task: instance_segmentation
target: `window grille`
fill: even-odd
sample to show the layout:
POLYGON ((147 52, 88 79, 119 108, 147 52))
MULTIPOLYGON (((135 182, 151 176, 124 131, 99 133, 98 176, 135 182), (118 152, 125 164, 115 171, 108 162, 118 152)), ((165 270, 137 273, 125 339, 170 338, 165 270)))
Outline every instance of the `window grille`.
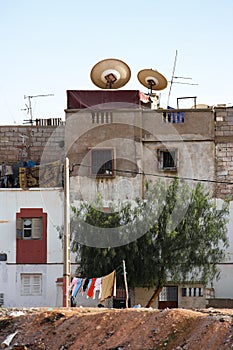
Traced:
POLYGON ((4 294, 2 293, 0 293, 0 306, 1 308, 4 304, 4 294))
POLYGON ((160 294, 159 295, 159 301, 177 301, 178 295, 178 293, 177 286, 166 286, 168 287, 163 287, 163 288, 160 294))
POLYGON ((99 111, 97 112, 93 112, 92 115, 92 123, 95 124, 107 124, 112 123, 113 119, 113 117, 112 112, 108 111, 101 112, 99 111))
POLYGON ((114 175, 113 162, 113 149, 93 149, 91 152, 91 174, 94 175, 101 177, 102 176, 107 177, 111 177, 114 175))

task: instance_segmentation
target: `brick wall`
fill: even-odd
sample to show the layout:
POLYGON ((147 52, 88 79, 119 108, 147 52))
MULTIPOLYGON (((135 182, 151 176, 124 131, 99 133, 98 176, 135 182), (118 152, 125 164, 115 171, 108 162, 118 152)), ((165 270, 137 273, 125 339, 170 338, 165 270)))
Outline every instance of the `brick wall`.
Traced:
POLYGON ((3 161, 5 164, 12 165, 24 161, 32 160, 32 161, 40 163, 42 157, 44 162, 48 162, 57 160, 64 148, 64 126, 26 126, 22 125, 20 126, 0 126, 0 165, 3 161))
POLYGON ((215 120, 216 118, 215 131, 216 159, 216 178, 217 182, 216 187, 216 197, 224 199, 227 195, 233 200, 233 108, 216 109, 215 120))
POLYGON ((222 299, 218 298, 220 299, 213 298, 215 299, 208 299, 207 302, 207 307, 220 308, 233 308, 233 299, 224 299, 224 298, 222 299))

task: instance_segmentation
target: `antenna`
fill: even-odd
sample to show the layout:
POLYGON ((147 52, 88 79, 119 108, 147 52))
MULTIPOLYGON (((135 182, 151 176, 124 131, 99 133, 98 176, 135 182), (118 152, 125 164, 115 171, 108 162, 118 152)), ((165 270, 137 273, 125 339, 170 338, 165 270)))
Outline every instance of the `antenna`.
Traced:
POLYGON ((173 83, 181 84, 192 85, 199 85, 194 83, 178 82, 173 80, 176 79, 185 79, 192 80, 192 78, 188 77, 183 77, 175 76, 175 72, 177 60, 178 51, 176 50, 174 62, 173 66, 172 77, 170 83, 169 93, 168 94, 167 107, 169 106, 169 102, 171 93, 171 88, 172 90, 173 83))
POLYGON ((33 115, 32 111, 31 100, 32 98, 43 97, 54 96, 54 94, 42 94, 40 95, 30 95, 28 96, 24 95, 24 99, 28 98, 28 105, 26 104, 25 103, 26 107, 25 109, 20 109, 23 110, 27 110, 27 114, 28 113, 30 114, 30 118, 29 120, 25 120, 25 121, 31 123, 29 124, 33 125, 33 115))

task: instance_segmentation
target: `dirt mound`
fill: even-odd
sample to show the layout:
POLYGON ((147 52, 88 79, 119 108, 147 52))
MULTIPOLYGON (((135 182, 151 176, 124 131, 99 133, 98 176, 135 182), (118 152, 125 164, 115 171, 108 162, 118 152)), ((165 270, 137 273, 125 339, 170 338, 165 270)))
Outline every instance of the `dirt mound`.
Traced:
POLYGON ((170 309, 161 310, 149 309, 121 309, 89 308, 37 308, 28 309, 0 309, 0 344, 2 344, 8 335, 17 331, 8 349, 29 350, 112 350, 163 350, 179 350, 183 349, 192 350, 226 350, 233 349, 233 310, 206 309, 200 310, 170 309))

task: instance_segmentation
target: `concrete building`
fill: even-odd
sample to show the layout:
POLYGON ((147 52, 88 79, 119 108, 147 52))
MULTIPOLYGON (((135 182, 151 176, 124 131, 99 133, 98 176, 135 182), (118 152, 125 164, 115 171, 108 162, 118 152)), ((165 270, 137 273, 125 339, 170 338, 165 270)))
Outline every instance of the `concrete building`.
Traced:
MULTIPOLYGON (((230 221, 228 225, 230 244, 227 261, 220 263, 221 277, 205 290, 200 284, 180 286, 168 285, 161 294, 157 305, 175 305, 170 303, 175 301, 176 307, 204 307, 206 298, 210 301, 208 305, 232 305, 233 292, 231 287, 233 265, 233 110, 225 107, 165 110, 152 108, 151 101, 136 90, 122 90, 120 91, 67 91, 67 107, 65 125, 58 122, 40 123, 34 126, 1 126, 1 162, 10 167, 10 173, 5 174, 0 180, 7 182, 9 187, 0 189, 0 199, 3 207, 5 202, 8 204, 1 213, 0 242, 0 296, 2 295, 4 306, 28 306, 61 305, 62 277, 62 247, 55 227, 63 224, 63 188, 62 188, 61 167, 56 164, 58 176, 55 182, 57 186, 51 186, 51 176, 44 170, 51 164, 53 169, 56 161, 62 166, 65 154, 70 160, 70 201, 75 204, 83 200, 94 201, 100 194, 104 201, 106 209, 110 202, 118 203, 120 200, 134 200, 136 197, 144 197, 144 186, 146 181, 156 181, 158 178, 168 182, 170 176, 178 176, 193 185, 193 179, 202 180, 219 204, 229 194, 231 199, 230 221), (20 227, 17 219, 40 218, 47 221, 47 242, 42 240, 40 248, 35 253, 27 254, 27 242, 20 242, 20 227), (23 294, 31 283, 35 283, 35 290, 40 290, 42 294, 26 298, 23 294), (13 188, 17 182, 25 189, 13 188), (39 274, 34 281, 28 275, 39 274), (36 173, 36 166, 40 164, 40 173, 36 173), (32 167, 30 161, 34 162, 32 167)), ((144 304, 148 293, 140 288, 131 297, 132 303, 144 304)))
MULTIPOLYGON (((66 151, 70 161, 76 165, 71 175, 71 195, 73 201, 95 201, 100 193, 106 206, 111 202, 134 199, 138 196, 144 197, 144 186, 146 181, 155 181, 159 178, 165 181, 171 176, 177 176, 188 182, 190 186, 196 185, 194 180, 201 180, 219 204, 226 195, 230 195, 232 199, 232 118, 232 109, 223 107, 210 108, 209 106, 180 110, 151 109, 150 103, 146 104, 141 102, 139 91, 127 91, 124 96, 124 100, 120 103, 116 91, 68 91, 68 104, 66 112, 66 151)), ((221 279, 208 286, 207 290, 197 295, 200 285, 188 286, 177 286, 176 299, 178 306, 191 305, 194 297, 196 297, 195 305, 203 306, 203 296, 211 301, 212 305, 220 299, 217 305, 225 304, 227 299, 233 299, 233 293, 231 289, 232 267, 232 203, 231 201, 230 220, 228 227, 230 245, 228 253, 229 260, 219 265, 221 272, 221 279), (187 295, 183 292, 187 287, 187 295)), ((142 297, 135 293, 135 303, 142 297)))

